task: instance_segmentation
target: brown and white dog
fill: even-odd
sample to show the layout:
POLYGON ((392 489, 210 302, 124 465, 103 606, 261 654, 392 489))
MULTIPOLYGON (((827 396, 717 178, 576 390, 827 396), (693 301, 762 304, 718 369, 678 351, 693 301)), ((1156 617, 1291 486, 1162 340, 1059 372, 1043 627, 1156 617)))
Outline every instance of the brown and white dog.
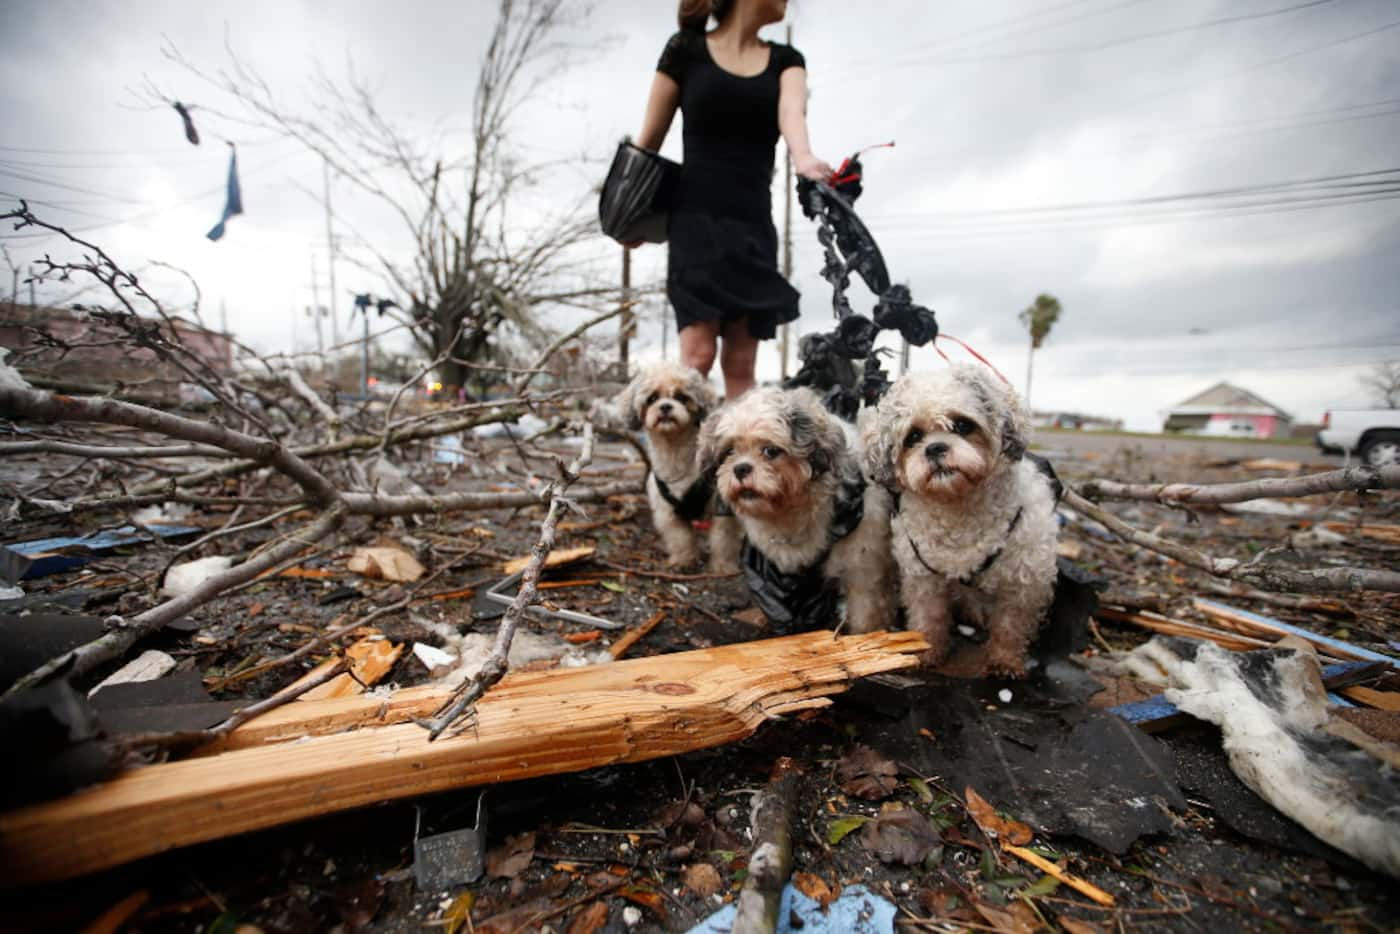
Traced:
POLYGON ((1022 403, 1014 391, 985 367, 961 364, 943 370, 901 376, 879 404, 875 418, 863 425, 866 475, 898 496, 891 525, 893 549, 900 573, 900 592, 909 627, 923 634, 932 647, 923 660, 930 665, 940 664, 947 655, 955 614, 980 624, 988 633, 986 672, 1024 677, 1027 648, 1052 601, 1056 576, 1055 492, 1051 480, 1025 456, 1027 421, 1022 403))
POLYGON ((663 540, 670 566, 690 566, 700 559, 698 536, 692 524, 695 519, 711 519, 709 544, 711 569, 718 573, 730 573, 738 569, 740 533, 734 518, 714 515, 715 498, 712 478, 701 473, 696 457, 701 423, 716 406, 717 399, 707 380, 698 371, 671 363, 658 363, 643 368, 621 393, 618 400, 632 430, 645 430, 649 442, 652 471, 646 485, 655 528, 663 540))
POLYGON ((747 539, 741 560, 757 603, 778 629, 835 628, 842 600, 846 622, 852 632, 867 632, 892 626, 896 612, 893 569, 889 546, 889 493, 865 482, 859 471, 859 458, 839 420, 827 412, 816 395, 808 389, 785 390, 762 388, 749 391, 704 422, 699 455, 705 470, 714 472, 719 497, 736 515, 747 539))

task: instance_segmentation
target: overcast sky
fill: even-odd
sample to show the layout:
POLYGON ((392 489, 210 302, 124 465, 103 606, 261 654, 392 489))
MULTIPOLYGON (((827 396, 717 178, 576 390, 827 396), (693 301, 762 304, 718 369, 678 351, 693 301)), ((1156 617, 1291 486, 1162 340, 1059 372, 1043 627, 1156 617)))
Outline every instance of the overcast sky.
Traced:
MULTIPOLYGON (((1400 20, 1394 0, 1052 0, 849 3, 792 0, 789 21, 809 65, 811 137, 818 154, 832 163, 861 146, 893 138, 897 148, 870 153, 860 212, 876 235, 893 276, 937 312, 944 331, 968 342, 1024 389, 1028 340, 1015 315, 1043 290, 1060 298, 1065 312, 1035 360, 1034 406, 1121 417, 1133 428, 1155 430, 1169 406, 1223 379, 1242 385, 1308 422, 1329 406, 1366 402, 1358 377, 1373 363, 1400 358, 1400 20)), ((206 317, 217 326, 221 305, 231 330, 263 351, 315 346, 307 317, 314 261, 325 303, 326 239, 321 164, 290 141, 195 110, 204 144, 185 143, 177 114, 140 93, 145 83, 212 112, 228 103, 160 54, 165 39, 206 69, 226 67, 225 39, 262 74, 288 111, 312 113, 316 69, 338 80, 353 66, 375 88, 379 109, 416 138, 440 140, 444 158, 461 157, 475 74, 496 5, 488 0, 369 2, 90 2, 7 0, 0 5, 0 205, 25 196, 43 216, 80 231, 179 303, 189 290, 152 260, 184 268, 200 283, 206 317), (222 209, 228 138, 238 143, 245 209, 218 244, 203 237, 222 209)), ((598 183, 618 138, 637 131, 656 56, 675 26, 671 0, 607 0, 565 37, 586 53, 570 68, 550 67, 554 78, 516 119, 522 155, 567 161, 544 182, 562 203, 598 183)), ((795 220, 795 283, 803 293, 801 332, 830 328, 830 298, 812 225, 795 220)), ((397 232, 341 183, 331 185, 343 250, 372 237, 393 251, 397 232)), ((0 241, 20 268, 45 251, 67 256, 63 242, 4 229, 0 241)), ((342 260, 336 271, 343 331, 351 290, 380 288, 342 260)), ((664 275, 664 248, 646 247, 635 253, 637 279, 664 275)), ((640 357, 661 355, 660 309, 642 329, 640 357)), ((72 284, 42 284, 39 301, 74 301, 72 284)), ((764 345, 759 376, 777 377, 777 345, 764 345)), ((619 252, 599 239, 596 269, 615 269, 619 252)), ((942 365, 932 350, 915 351, 914 367, 942 365)), ((679 121, 664 151, 680 158, 679 121)), ((871 297, 855 286, 856 308, 869 311, 871 297)), ((782 221, 781 176, 774 206, 782 221)))

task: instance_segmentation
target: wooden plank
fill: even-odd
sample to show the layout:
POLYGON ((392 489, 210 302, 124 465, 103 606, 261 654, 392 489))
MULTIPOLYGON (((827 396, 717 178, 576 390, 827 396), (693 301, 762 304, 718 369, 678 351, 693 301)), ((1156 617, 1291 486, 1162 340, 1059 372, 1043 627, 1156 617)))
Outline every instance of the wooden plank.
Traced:
POLYGON ((1322 654, 1344 659, 1364 660, 1385 662, 1394 668, 1400 668, 1400 659, 1365 649, 1340 640, 1318 634, 1263 615, 1201 598, 1194 598, 1192 602, 1196 609, 1209 616, 1221 626, 1247 635, 1277 638, 1292 635, 1312 643, 1322 654))
MULTIPOLYGON (((838 637, 823 631, 752 643, 573 669, 510 675, 484 696, 468 729, 430 744, 425 731, 410 723, 315 736, 290 744, 264 745, 130 771, 109 782, 65 798, 0 815, 0 887, 14 887, 77 876, 178 847, 384 801, 453 789, 645 760, 733 742, 749 736, 768 718, 825 704, 854 678, 914 666, 926 644, 916 632, 886 632, 838 637)), ((322 705, 358 705, 361 716, 373 709, 376 701, 360 697, 293 705, 310 721, 322 705)), ((437 687, 433 707, 446 695, 437 687)))
POLYGON ((1351 700, 1370 707, 1391 712, 1400 712, 1400 692, 1375 690, 1371 688, 1357 686, 1343 689, 1340 693, 1351 700))

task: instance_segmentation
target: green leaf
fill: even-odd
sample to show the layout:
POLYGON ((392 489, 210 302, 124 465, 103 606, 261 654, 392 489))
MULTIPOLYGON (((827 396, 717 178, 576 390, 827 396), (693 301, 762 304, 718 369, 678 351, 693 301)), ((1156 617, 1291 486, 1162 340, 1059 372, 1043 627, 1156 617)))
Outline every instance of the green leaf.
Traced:
POLYGON ((1038 880, 1025 888, 1020 894, 1027 896, 1043 896, 1050 895, 1057 891, 1060 886, 1060 881, 1053 876, 1046 874, 1038 880))
POLYGON ((917 778, 910 778, 907 783, 915 790, 923 804, 931 804, 934 800, 933 794, 927 783, 923 779, 917 778))
POLYGON ((1052 861, 1057 861, 1061 858, 1061 854, 1051 849, 1041 846, 1028 846, 1026 849, 1045 859, 1052 861))
POLYGON ((598 583, 603 588, 615 593, 628 593, 628 588, 620 583, 608 580, 602 580, 598 583))
POLYGON ((831 822, 828 827, 827 837, 829 844, 836 845, 850 833, 868 822, 870 818, 864 816, 854 815, 840 818, 831 822))
POLYGON ((980 871, 984 879, 989 881, 993 879, 996 874, 998 867, 990 849, 984 849, 982 852, 982 857, 980 865, 980 871))

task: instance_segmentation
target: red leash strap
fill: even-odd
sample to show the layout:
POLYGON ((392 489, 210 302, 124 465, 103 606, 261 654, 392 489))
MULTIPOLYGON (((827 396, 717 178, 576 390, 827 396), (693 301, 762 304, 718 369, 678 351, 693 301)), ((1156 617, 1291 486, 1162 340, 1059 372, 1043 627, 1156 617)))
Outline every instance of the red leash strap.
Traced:
POLYGON ((935 339, 934 347, 943 358, 951 364, 949 359, 937 345, 937 340, 945 338, 954 342, 962 347, 975 358, 990 369, 1006 384, 1010 386, 1010 382, 998 369, 979 353, 960 339, 946 333, 940 333, 935 339))
POLYGON ((875 144, 862 148, 842 162, 828 182, 832 187, 861 179, 861 173, 849 171, 851 163, 857 160, 864 153, 877 148, 892 148, 896 143, 892 140, 885 143, 875 144))

